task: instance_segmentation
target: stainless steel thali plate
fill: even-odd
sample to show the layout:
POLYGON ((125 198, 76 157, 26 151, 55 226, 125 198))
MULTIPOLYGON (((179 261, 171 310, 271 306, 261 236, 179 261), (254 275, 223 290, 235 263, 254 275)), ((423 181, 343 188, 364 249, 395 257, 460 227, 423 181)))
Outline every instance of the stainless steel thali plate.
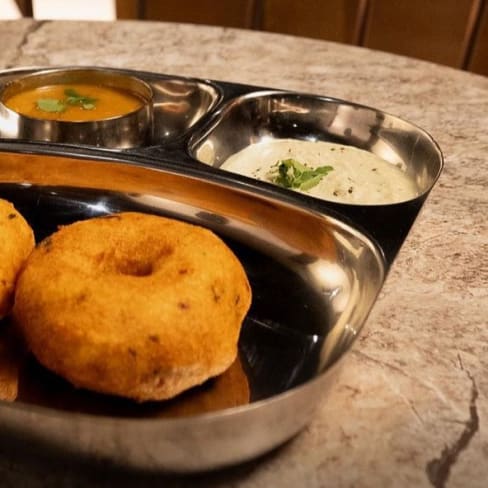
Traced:
MULTIPOLYGON (((244 264, 253 292, 253 303, 244 324, 239 344, 240 361, 223 385, 212 381, 172 402, 141 405, 76 390, 45 371, 31 358, 19 365, 18 394, 14 401, 0 401, 0 428, 5 439, 21 439, 42 447, 45 452, 69 454, 80 459, 106 460, 113 464, 140 469, 185 472, 221 467, 257 456, 284 442, 303 428, 334 380, 338 364, 360 331, 383 283, 385 267, 381 252, 372 241, 352 227, 333 217, 275 197, 272 193, 216 177, 211 178, 199 168, 185 169, 178 165, 168 165, 164 168, 125 162, 114 158, 85 158, 58 155, 30 147, 28 151, 0 152, 0 197, 10 199, 33 226, 37 239, 43 238, 62 224, 89 217, 125 210, 134 210, 165 215, 199 224, 212 229, 226 241, 244 264)), ((8 321, 1 325, 3 334, 8 336, 8 321)))
MULTIPOLYGON (((410 200, 382 205, 349 204, 323 200, 294 192, 290 197, 288 189, 275 189, 278 197, 292 198, 301 205, 326 212, 333 211, 376 240, 384 253, 388 267, 393 262, 427 196, 437 180, 443 167, 442 153, 433 138, 425 131, 414 124, 375 108, 325 96, 239 84, 216 80, 197 79, 165 74, 95 67, 86 67, 108 73, 122 74, 137 78, 150 86, 154 95, 153 102, 154 125, 152 138, 143 146, 125 149, 99 146, 95 148, 100 154, 119 153, 130 161, 139 159, 152 164, 164 166, 168 161, 185 167, 206 164, 209 176, 224 171, 219 168, 226 157, 248 145, 267 139, 291 138, 300 140, 333 142, 351 146, 370 152, 393 164, 401 165, 418 188, 418 195, 410 200)), ((0 89, 17 79, 36 73, 50 74, 60 71, 76 70, 80 67, 40 67, 11 69, 0 72, 0 89)), ((0 117, 0 142, 15 145, 32 142, 11 134, 11 130, 0 117)), ((79 144, 47 144, 55 151, 79 154, 94 148, 79 144)), ((227 174, 228 179, 242 181, 258 188, 271 184, 236 174, 227 174)))
MULTIPOLYGON (((376 109, 332 98, 218 81, 127 70, 107 70, 138 77, 152 87, 154 120, 153 137, 145 146, 126 149, 35 141, 9 136, 0 119, 0 198, 11 200, 33 226, 38 241, 51 233, 60 225, 95 216, 127 210, 161 214, 208 227, 224 239, 243 263, 253 290, 253 302, 241 332, 238 361, 223 375, 168 402, 137 405, 123 400, 78 390, 40 367, 29 354, 8 356, 6 362, 17 372, 14 399, 0 401, 0 428, 4 439, 22 445, 21 455, 29 446, 50 456, 101 462, 146 471, 186 473, 223 467, 257 457, 290 439, 308 423, 334 383, 342 360, 361 330, 383 284, 386 275, 442 169, 442 153, 433 139, 419 127, 376 109), (264 138, 289 138, 338 142, 366 150, 402 165, 419 187, 419 195, 407 201, 382 205, 356 205, 325 201, 219 169, 227 155, 264 138), (202 161, 201 149, 212 152, 210 160, 202 161)), ((0 324, 0 351, 23 351, 7 319, 0 324)), ((0 87, 22 75, 56 68, 29 68, 0 72, 0 87)))

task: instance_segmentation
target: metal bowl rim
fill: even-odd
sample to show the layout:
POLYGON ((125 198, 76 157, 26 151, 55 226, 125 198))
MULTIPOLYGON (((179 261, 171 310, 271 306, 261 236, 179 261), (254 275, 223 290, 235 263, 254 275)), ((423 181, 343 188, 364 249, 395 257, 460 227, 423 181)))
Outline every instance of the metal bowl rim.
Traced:
MULTIPOLYGON (((243 101, 265 97, 278 96, 285 97, 308 98, 324 102, 372 111, 379 113, 390 119, 409 125, 414 129, 424 135, 432 147, 437 157, 438 167, 430 185, 413 198, 384 204, 357 204, 345 202, 339 202, 347 206, 366 206, 371 207, 385 205, 391 205, 402 204, 416 200, 425 196, 432 190, 440 176, 444 167, 444 155, 439 145, 430 133, 418 125, 406 119, 374 107, 334 97, 303 92, 261 88, 257 87, 257 90, 230 99, 223 103, 214 113, 211 120, 203 127, 190 137, 186 145, 186 150, 191 157, 200 164, 209 165, 197 159, 196 152, 201 144, 203 144, 205 140, 218 126, 224 118, 232 109, 243 101)), ((326 200, 304 194, 304 198, 309 198, 315 201, 320 201, 331 202, 330 200, 326 200)), ((251 179, 251 177, 244 177, 251 179)))
POLYGON ((0 104, 4 110, 11 114, 34 123, 49 123, 62 125, 67 127, 71 125, 78 127, 85 125, 102 124, 108 122, 115 122, 138 113, 145 110, 148 106, 152 108, 152 101, 155 93, 149 83, 134 75, 121 71, 111 70, 101 67, 80 67, 72 66, 70 67, 57 67, 41 69, 40 71, 30 72, 17 78, 7 81, 4 85, 0 87, 0 104), (134 110, 123 114, 105 118, 87 121, 81 121, 46 119, 32 117, 18 112, 10 108, 4 103, 3 98, 4 91, 25 79, 29 80, 52 74, 61 74, 71 72, 97 72, 122 78, 129 79, 143 87, 148 92, 149 96, 142 98, 142 105, 134 110))
MULTIPOLYGON (((384 255, 379 245, 370 237, 359 229, 337 216, 334 212, 330 215, 325 212, 308 207, 305 203, 281 198, 272 191, 262 188, 255 188, 249 189, 249 185, 243 185, 236 181, 229 180, 225 175, 207 174, 198 167, 190 168, 178 166, 157 167, 145 165, 136 161, 131 162, 116 155, 96 155, 65 154, 57 152, 52 152, 47 148, 37 147, 34 151, 30 150, 31 154, 54 156, 61 156, 98 163, 115 163, 136 166, 143 171, 172 173, 184 178, 194 178, 213 184, 225 186, 233 191, 247 193, 265 200, 273 200, 283 206, 292 206, 331 223, 333 227, 346 231, 360 240, 371 253, 377 265, 380 285, 369 305, 369 309, 349 345, 334 362, 316 373, 314 377, 281 393, 243 405, 185 417, 163 418, 152 417, 139 418, 71 412, 59 409, 21 402, 9 402, 0 400, 0 408, 21 409, 35 414, 62 417, 67 420, 77 417, 93 423, 110 421, 120 425, 129 423, 134 424, 155 423, 168 425, 176 423, 183 424, 190 422, 195 423, 205 422, 209 423, 217 421, 223 416, 238 416, 259 408, 265 408, 269 405, 281 402, 286 402, 288 398, 297 395, 301 395, 307 390, 314 387, 318 382, 325 381, 343 360, 345 356, 350 354, 352 348, 365 326, 368 317, 385 280, 387 269, 384 255)), ((10 149, 5 149, 0 140, 0 154, 4 151, 14 152, 10 149)))

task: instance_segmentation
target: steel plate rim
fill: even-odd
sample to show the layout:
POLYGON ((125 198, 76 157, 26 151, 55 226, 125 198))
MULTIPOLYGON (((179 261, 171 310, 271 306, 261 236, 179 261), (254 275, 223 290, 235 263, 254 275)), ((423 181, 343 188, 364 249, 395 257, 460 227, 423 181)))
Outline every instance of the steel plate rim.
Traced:
MULTIPOLYGON (((319 382, 324 381, 341 365, 346 356, 349 356, 353 347, 364 328, 372 308, 376 301, 386 277, 386 267, 385 258, 381 248, 373 239, 364 232, 332 212, 328 213, 307 206, 302 202, 286 199, 280 194, 276 195, 272 188, 257 188, 244 182, 234 181, 223 175, 210 175, 197 167, 193 168, 183 168, 174 164, 174 168, 149 165, 137 161, 136 165, 143 171, 165 172, 179 175, 184 178, 194 178, 216 184, 232 187, 234 191, 242 192, 261 199, 279 201, 281 205, 293 207, 330 222, 334 227, 343 230, 361 239, 372 253, 378 266, 380 285, 374 297, 358 331, 345 352, 331 364, 316 373, 314 377, 285 391, 266 398, 254 401, 248 404, 179 418, 163 418, 151 417, 139 418, 92 414, 64 411, 59 409, 21 402, 11 402, 0 400, 0 408, 17 409, 42 416, 64 417, 67 421, 75 417, 96 423, 109 421, 115 424, 123 425, 128 423, 141 425, 146 423, 162 425, 196 423, 209 423, 216 422, 224 416, 238 416, 251 411, 264 408, 272 404, 284 401, 291 397, 304 394, 306 390, 315 388, 319 382)), ((7 142, 7 149, 4 142, 0 141, 0 152, 13 152, 52 156, 65 157, 82 160, 86 156, 78 154, 68 155, 50 151, 48 147, 40 148, 38 143, 22 145, 32 147, 30 151, 13 151, 7 142)), ((96 154, 86 155, 97 163, 114 162, 134 166, 134 162, 120 157, 120 154, 101 154, 94 150, 96 154)))

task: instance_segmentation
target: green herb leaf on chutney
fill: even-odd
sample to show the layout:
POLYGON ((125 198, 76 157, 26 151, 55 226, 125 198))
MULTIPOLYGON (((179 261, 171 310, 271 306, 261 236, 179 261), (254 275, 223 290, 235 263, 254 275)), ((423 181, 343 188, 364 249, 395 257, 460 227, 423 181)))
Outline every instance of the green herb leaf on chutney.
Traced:
POLYGON ((311 169, 293 158, 282 160, 277 162, 271 173, 271 181, 279 186, 286 188, 298 189, 304 191, 309 190, 318 184, 329 172, 333 170, 333 166, 323 166, 311 169))

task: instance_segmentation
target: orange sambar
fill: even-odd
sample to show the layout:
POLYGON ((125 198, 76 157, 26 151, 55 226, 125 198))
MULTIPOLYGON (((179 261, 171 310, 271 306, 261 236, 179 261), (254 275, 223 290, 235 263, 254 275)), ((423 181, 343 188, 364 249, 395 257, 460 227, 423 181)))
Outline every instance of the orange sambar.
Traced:
POLYGON ((25 116, 38 119, 78 122, 91 121, 96 121, 118 117, 131 113, 142 107, 144 101, 136 95, 128 91, 101 85, 89 84, 76 84, 55 84, 38 87, 20 92, 9 97, 2 102, 10 109, 25 116), (64 92, 68 89, 73 90, 82 97, 87 97, 94 100, 94 108, 88 109, 84 108, 79 104, 73 105, 66 103, 67 96, 64 92), (37 101, 45 99, 59 100, 64 104, 64 110, 59 112, 51 112, 40 109, 37 101))

